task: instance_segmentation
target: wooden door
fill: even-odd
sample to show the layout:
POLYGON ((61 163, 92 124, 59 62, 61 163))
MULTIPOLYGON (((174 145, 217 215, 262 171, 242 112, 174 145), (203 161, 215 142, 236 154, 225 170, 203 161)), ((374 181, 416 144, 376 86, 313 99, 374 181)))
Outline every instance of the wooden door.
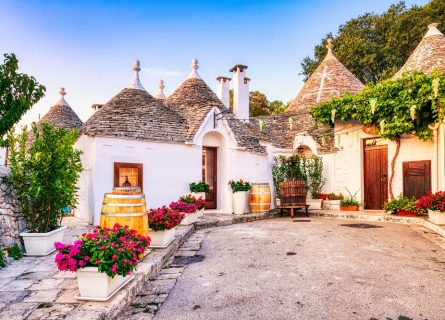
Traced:
POLYGON ((203 147, 202 162, 202 178, 209 186, 210 192, 206 196, 206 209, 217 209, 217 148, 211 147, 203 147))
POLYGON ((424 195, 426 195, 428 191, 431 191, 431 160, 425 161, 419 161, 403 162, 403 194, 406 196, 419 198, 424 195))
POLYGON ((366 209, 373 209, 377 210, 382 209, 385 202, 388 198, 388 170, 387 147, 385 140, 381 139, 368 139, 364 141, 364 200, 366 209))

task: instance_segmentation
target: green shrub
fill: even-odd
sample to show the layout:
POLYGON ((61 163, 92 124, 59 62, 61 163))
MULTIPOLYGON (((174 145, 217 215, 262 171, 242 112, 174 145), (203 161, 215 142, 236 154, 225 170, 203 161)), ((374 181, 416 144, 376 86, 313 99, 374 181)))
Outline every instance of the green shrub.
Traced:
POLYGON ((13 246, 7 248, 8 256, 14 259, 14 260, 18 260, 22 258, 23 257, 23 253, 22 250, 18 244, 14 244, 13 246))
POLYGON ((204 181, 201 181, 197 183, 193 182, 189 184, 190 192, 198 193, 203 192, 205 192, 207 195, 210 191, 210 189, 208 184, 204 181))
POLYGON ((10 149, 9 159, 11 171, 11 181, 13 186, 20 198, 24 218, 30 231, 45 233, 56 229, 61 226, 61 221, 64 215, 62 209, 67 206, 76 206, 77 181, 82 170, 82 166, 80 158, 81 151, 77 150, 73 147, 78 135, 78 131, 52 127, 49 123, 43 123, 39 129, 34 122, 32 126, 33 138, 29 138, 26 126, 22 129, 22 135, 9 134, 8 138, 10 149))
POLYGON ((4 268, 6 266, 4 253, 2 249, 0 247, 0 269, 4 268))
POLYGON ((401 210, 412 212, 420 214, 423 211, 417 207, 416 206, 417 199, 415 197, 411 197, 403 196, 401 193, 398 198, 395 198, 387 202, 385 202, 384 206, 384 210, 391 213, 392 214, 397 214, 398 211, 401 210))

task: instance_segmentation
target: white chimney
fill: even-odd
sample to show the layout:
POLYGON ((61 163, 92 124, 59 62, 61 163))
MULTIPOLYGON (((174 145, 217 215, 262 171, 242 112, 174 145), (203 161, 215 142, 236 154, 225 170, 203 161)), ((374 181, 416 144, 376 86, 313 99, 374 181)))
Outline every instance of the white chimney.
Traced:
POLYGON ((221 77, 217 77, 217 95, 218 97, 227 108, 230 109, 230 88, 229 83, 231 79, 230 78, 219 76, 221 77))
POLYGON ((246 77, 246 72, 247 66, 238 64, 233 67, 229 72, 233 72, 233 112, 236 118, 242 120, 249 121, 249 83, 250 79, 246 77))

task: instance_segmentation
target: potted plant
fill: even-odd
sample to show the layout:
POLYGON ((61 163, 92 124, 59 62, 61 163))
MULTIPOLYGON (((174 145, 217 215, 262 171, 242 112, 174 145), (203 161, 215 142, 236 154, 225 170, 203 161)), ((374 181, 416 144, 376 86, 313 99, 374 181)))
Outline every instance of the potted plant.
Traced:
POLYGON ((445 225, 445 191, 440 191, 433 194, 433 193, 429 192, 427 196, 423 196, 417 201, 416 206, 420 209, 427 210, 428 212, 429 220, 434 223, 440 225, 445 225))
POLYGON ((358 193, 358 189, 353 195, 347 188, 345 188, 349 194, 349 197, 345 197, 341 200, 340 201, 340 209, 344 211, 358 211, 361 204, 361 203, 356 200, 356 194, 358 193))
POLYGON ((208 184, 204 181, 201 181, 197 183, 193 182, 189 184, 190 192, 197 198, 202 197, 205 201, 206 195, 210 192, 210 188, 208 184))
POLYGON ((54 258, 59 270, 76 272, 78 285, 80 296, 75 297, 80 300, 106 301, 128 282, 132 279, 131 273, 136 269, 141 257, 150 243, 150 238, 137 235, 136 231, 116 224, 113 228, 103 228, 98 226, 90 233, 83 233, 78 240, 71 244, 66 245, 59 242, 55 243, 54 246, 58 252, 54 258))
POLYGON ((252 188, 251 184, 240 179, 241 180, 235 181, 232 180, 228 182, 231 187, 233 196, 233 210, 234 214, 240 215, 245 213, 247 208, 247 192, 252 188))
POLYGON ((321 191, 326 181, 323 175, 323 165, 322 158, 314 155, 306 160, 307 182, 308 189, 311 191, 312 199, 307 199, 307 204, 309 204, 309 209, 321 209, 322 207, 323 200, 320 195, 321 195, 321 191))
POLYGON ((332 210, 340 210, 341 202, 344 198, 344 197, 341 193, 339 194, 331 193, 326 195, 326 200, 323 200, 323 209, 332 210))
POLYGON ((395 214, 399 216, 416 217, 422 210, 416 206, 417 200, 415 197, 411 197, 403 196, 401 193, 400 196, 389 201, 384 204, 384 210, 391 214, 395 214))
POLYGON ((190 194, 180 198, 180 200, 187 203, 196 204, 196 205, 198 208, 197 214, 196 212, 197 217, 202 217, 205 207, 206 203, 205 198, 200 197, 196 197, 191 194, 190 194))
POLYGON ((82 166, 80 156, 81 152, 73 147, 78 135, 78 131, 55 128, 45 122, 38 126, 34 123, 32 127, 32 134, 30 138, 25 125, 21 135, 10 134, 8 138, 10 151, 9 160, 11 171, 11 183, 20 199, 24 219, 26 223, 27 231, 20 234, 24 242, 26 254, 39 256, 46 255, 54 251, 54 242, 63 240, 65 227, 60 226, 64 215, 63 209, 67 206, 75 207, 76 203, 77 181, 82 170, 82 166))
POLYGON ((176 226, 184 219, 184 214, 181 213, 165 206, 157 209, 150 209, 148 213, 149 227, 149 234, 151 239, 150 248, 165 248, 173 241, 175 234, 176 226))
POLYGON ((198 217, 197 213, 198 207, 197 205, 193 203, 188 203, 180 200, 176 202, 172 202, 169 207, 174 211, 181 212, 184 216, 184 217, 180 224, 183 225, 188 225, 192 224, 197 221, 198 217))

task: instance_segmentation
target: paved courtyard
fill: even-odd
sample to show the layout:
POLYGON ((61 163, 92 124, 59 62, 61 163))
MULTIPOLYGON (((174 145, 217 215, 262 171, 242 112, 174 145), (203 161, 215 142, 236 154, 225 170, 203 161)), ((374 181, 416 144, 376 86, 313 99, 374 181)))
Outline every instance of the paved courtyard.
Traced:
POLYGON ((155 319, 371 319, 445 319, 445 250, 444 239, 419 226, 371 222, 362 222, 313 218, 300 218, 296 222, 283 218, 217 228, 206 235, 197 254, 205 256, 204 261, 188 265, 156 315, 155 319))

